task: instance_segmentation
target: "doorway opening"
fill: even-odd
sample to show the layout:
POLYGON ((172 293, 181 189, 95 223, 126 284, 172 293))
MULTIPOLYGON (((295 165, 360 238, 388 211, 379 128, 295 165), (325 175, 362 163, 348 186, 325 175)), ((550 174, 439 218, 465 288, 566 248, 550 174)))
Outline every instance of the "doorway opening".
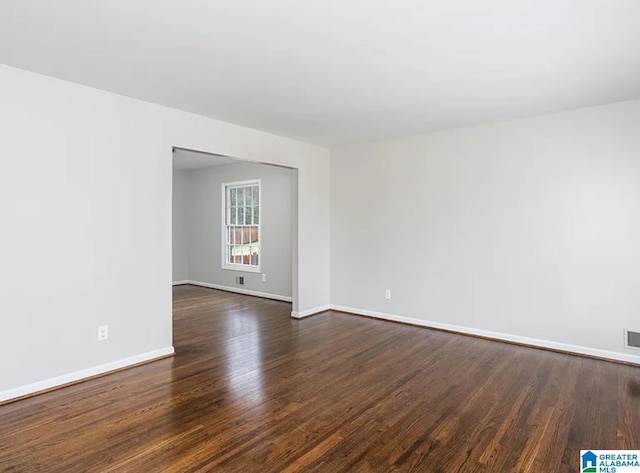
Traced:
POLYGON ((181 148, 173 148, 172 217, 172 273, 174 285, 189 284, 283 301, 295 303, 297 295, 298 188, 298 170, 294 168, 242 159, 235 157, 181 148))

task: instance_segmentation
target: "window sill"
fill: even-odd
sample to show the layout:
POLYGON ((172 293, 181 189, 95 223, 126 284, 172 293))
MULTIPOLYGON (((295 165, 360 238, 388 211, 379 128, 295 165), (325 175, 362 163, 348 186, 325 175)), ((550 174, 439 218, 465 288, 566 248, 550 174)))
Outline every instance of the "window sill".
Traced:
POLYGON ((225 270, 230 270, 240 272, 256 273, 260 273, 262 269, 258 266, 259 267, 254 267, 242 265, 222 265, 222 269, 225 270))

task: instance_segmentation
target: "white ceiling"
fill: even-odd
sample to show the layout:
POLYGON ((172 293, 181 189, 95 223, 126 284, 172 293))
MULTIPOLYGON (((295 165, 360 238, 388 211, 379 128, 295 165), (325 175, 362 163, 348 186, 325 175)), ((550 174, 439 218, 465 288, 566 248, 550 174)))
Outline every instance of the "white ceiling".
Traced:
POLYGON ((1 0, 0 5, 0 62, 224 120, 319 144, 332 145, 373 140, 640 98, 640 0, 121 0, 1 0))
POLYGON ((180 149, 175 149, 173 153, 173 169, 176 170, 185 171, 237 163, 242 162, 237 159, 225 156, 198 152, 180 149))

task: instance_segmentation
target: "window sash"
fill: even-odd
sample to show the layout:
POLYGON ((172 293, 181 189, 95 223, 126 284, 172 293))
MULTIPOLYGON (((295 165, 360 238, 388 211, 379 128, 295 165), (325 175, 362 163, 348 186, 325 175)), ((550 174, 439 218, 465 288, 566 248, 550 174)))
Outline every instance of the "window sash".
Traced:
POLYGON ((261 180, 223 184, 223 225, 222 264, 223 268, 242 270, 259 270, 261 262, 261 238, 260 217, 261 195, 261 180))

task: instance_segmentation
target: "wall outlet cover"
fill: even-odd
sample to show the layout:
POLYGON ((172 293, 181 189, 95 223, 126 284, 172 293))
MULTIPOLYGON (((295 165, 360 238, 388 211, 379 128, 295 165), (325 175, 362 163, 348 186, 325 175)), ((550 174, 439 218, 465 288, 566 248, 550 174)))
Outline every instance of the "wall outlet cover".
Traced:
POLYGON ((108 325, 103 325, 98 327, 98 341, 103 341, 108 340, 108 325))

